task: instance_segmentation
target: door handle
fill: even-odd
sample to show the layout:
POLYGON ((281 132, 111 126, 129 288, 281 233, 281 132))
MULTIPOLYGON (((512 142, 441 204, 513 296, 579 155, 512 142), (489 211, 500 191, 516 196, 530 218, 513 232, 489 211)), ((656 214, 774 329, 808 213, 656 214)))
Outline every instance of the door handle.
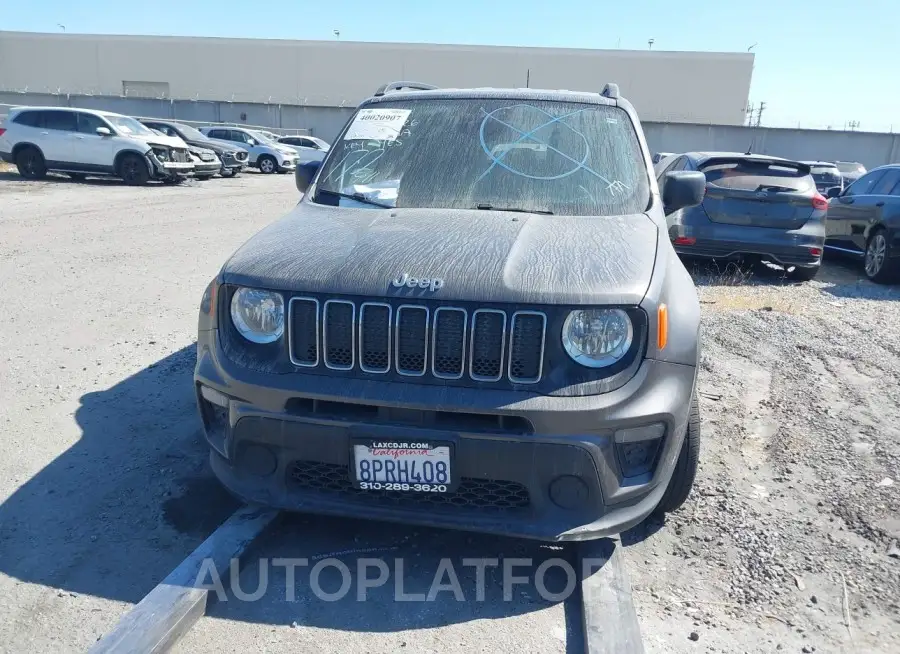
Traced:
POLYGON ((875 204, 876 207, 881 207, 885 205, 884 201, 880 201, 875 204))
POLYGON ((41 135, 49 135, 49 132, 47 131, 43 131, 42 130, 41 135))

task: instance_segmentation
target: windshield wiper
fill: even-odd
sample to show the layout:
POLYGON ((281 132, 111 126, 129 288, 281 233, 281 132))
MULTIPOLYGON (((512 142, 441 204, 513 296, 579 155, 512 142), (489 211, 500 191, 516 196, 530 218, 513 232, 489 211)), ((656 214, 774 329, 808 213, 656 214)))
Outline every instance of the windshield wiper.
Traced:
POLYGON ((355 200, 359 202, 387 209, 393 209, 393 206, 371 199, 360 193, 345 193, 324 189, 318 189, 316 195, 325 194, 341 198, 345 198, 355 200))
POLYGON ((488 210, 510 212, 527 213, 545 215, 553 215, 553 211, 546 209, 528 209, 516 207, 495 207, 488 203, 479 203, 474 207, 479 210, 488 210))

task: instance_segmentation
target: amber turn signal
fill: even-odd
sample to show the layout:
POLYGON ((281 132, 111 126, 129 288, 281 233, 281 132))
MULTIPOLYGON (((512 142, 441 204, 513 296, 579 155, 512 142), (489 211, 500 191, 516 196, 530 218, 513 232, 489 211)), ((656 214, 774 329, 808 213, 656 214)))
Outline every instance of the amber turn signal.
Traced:
POLYGON ((666 347, 668 335, 668 310, 666 304, 660 304, 658 310, 658 327, 657 331, 658 349, 662 350, 666 347))

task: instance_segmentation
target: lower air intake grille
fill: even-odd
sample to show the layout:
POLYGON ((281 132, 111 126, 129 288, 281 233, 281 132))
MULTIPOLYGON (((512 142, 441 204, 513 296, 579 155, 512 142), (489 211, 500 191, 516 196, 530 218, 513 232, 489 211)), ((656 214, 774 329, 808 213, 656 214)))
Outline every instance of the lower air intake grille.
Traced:
POLYGON ((357 499, 363 503, 404 508, 444 508, 488 512, 500 512, 526 509, 531 504, 526 486, 510 481, 462 478, 456 491, 452 493, 417 493, 398 491, 378 491, 360 490, 353 487, 348 466, 344 465, 310 461, 297 461, 289 469, 289 481, 296 487, 324 494, 342 496, 349 499, 357 499))

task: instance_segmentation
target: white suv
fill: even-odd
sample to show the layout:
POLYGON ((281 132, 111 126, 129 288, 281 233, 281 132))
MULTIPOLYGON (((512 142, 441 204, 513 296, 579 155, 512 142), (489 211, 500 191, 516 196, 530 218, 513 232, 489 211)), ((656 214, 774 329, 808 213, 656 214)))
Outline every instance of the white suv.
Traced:
POLYGON ((0 128, 0 159, 16 164, 21 175, 33 179, 43 178, 48 171, 64 172, 76 179, 89 175, 117 176, 128 184, 141 185, 152 179, 176 181, 193 172, 194 164, 187 146, 181 139, 158 134, 132 118, 118 114, 84 109, 43 107, 18 107, 11 110, 0 128))

